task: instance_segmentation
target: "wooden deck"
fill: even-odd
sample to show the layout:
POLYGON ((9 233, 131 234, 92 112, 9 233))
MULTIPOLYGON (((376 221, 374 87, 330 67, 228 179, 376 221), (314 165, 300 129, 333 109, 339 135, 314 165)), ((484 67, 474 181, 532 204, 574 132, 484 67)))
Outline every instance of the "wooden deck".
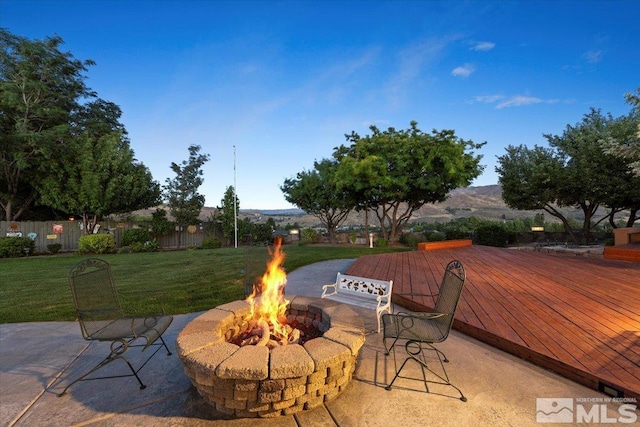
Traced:
POLYGON ((446 265, 452 259, 461 260, 466 269, 467 279, 453 328, 477 339, 548 369, 588 387, 622 397, 633 397, 640 400, 640 263, 480 246, 460 248, 375 255, 361 257, 348 269, 347 274, 394 281, 394 302, 415 311, 427 311, 434 306, 430 298, 416 297, 400 297, 401 293, 432 293, 437 291, 446 265))

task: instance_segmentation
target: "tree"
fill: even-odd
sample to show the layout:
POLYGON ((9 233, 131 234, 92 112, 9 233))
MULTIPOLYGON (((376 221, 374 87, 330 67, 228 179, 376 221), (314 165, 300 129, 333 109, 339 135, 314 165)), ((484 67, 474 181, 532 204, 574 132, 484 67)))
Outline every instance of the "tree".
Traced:
MULTIPOLYGON (((608 138, 603 141, 606 153, 619 157, 630 161, 629 165, 632 169, 635 175, 640 176, 640 121, 636 120, 636 131, 628 134, 627 138, 620 139, 612 138, 608 138)), ((629 116, 640 117, 640 88, 636 88, 636 93, 629 93, 625 94, 626 102, 634 107, 636 113, 632 112, 629 116)))
POLYGON ((157 205, 160 198, 160 186, 153 178, 148 168, 134 159, 134 154, 127 143, 123 141, 119 132, 111 132, 98 138, 92 137, 87 131, 64 143, 61 148, 65 155, 49 158, 48 166, 51 171, 38 185, 41 203, 82 217, 85 234, 93 233, 96 225, 108 214, 124 213, 157 205), (68 161, 71 157, 76 161, 68 161))
POLYGON ((372 185, 378 178, 386 173, 386 165, 382 159, 375 155, 362 158, 351 157, 347 156, 347 151, 345 147, 341 149, 337 149, 333 156, 337 159, 342 159, 335 177, 337 187, 340 192, 348 192, 355 203, 355 211, 364 211, 365 217, 364 232, 367 237, 369 234, 369 203, 376 198, 378 190, 377 186, 372 185))
POLYGON ((157 208, 152 214, 151 224, 151 229, 155 239, 157 240, 159 236, 167 234, 173 229, 174 225, 168 220, 167 216, 167 212, 165 209, 157 208))
POLYGON ((203 174, 202 167, 209 159, 209 154, 199 154, 201 147, 198 145, 192 145, 188 147, 189 153, 189 159, 182 162, 180 166, 172 161, 171 168, 176 175, 173 179, 167 178, 165 182, 164 191, 164 196, 168 203, 170 209, 170 213, 173 217, 178 228, 178 248, 181 244, 181 235, 182 229, 188 225, 194 225, 199 223, 199 216, 204 204, 205 200, 204 196, 198 193, 198 189, 203 182, 203 174))
POLYGON ((31 41, 0 28, 0 205, 7 220, 18 220, 37 198, 37 192, 33 185, 41 177, 39 168, 46 159, 42 154, 51 146, 66 138, 69 131, 71 117, 79 108, 79 100, 95 96, 84 83, 86 67, 94 64, 92 60, 83 61, 75 60, 70 53, 63 53, 58 49, 63 42, 60 36, 31 41))
POLYGON ((287 201, 297 206, 309 214, 319 219, 328 232, 330 242, 334 243, 336 230, 346 219, 354 204, 348 192, 339 190, 335 180, 338 164, 336 160, 324 159, 320 162, 314 161, 314 170, 299 172, 295 178, 286 178, 281 188, 287 201))
POLYGON ((374 126, 370 127, 372 134, 361 138, 355 131, 345 137, 352 144, 348 147, 340 146, 334 150, 334 156, 338 161, 341 169, 338 173, 340 188, 347 189, 357 201, 356 207, 368 206, 373 209, 380 223, 383 236, 391 242, 397 241, 402 228, 408 221, 416 210, 420 209, 424 204, 444 201, 451 190, 468 184, 482 172, 483 168, 479 163, 482 157, 474 154, 473 150, 481 148, 485 143, 477 144, 469 140, 464 140, 456 136, 453 130, 433 130, 431 134, 424 134, 417 126, 417 122, 411 121, 409 129, 399 131, 391 127, 384 131, 380 131, 374 126))
POLYGON ((509 207, 523 210, 542 209, 561 220, 567 232, 577 244, 578 237, 571 228, 569 221, 558 207, 572 207, 581 209, 584 215, 581 233, 583 239, 588 242, 590 229, 620 210, 631 210, 631 218, 635 218, 640 202, 640 180, 634 176, 628 162, 605 152, 603 140, 624 140, 635 128, 632 116, 614 119, 611 115, 602 115, 599 110, 592 109, 577 126, 567 126, 562 135, 544 135, 549 143, 549 148, 535 146, 532 150, 524 146, 507 146, 505 155, 499 157, 496 169, 503 192, 503 198, 509 207), (607 206, 612 210, 598 220, 594 218, 601 206, 607 206))
POLYGON ((218 212, 217 219, 221 222, 221 226, 226 243, 229 244, 235 240, 235 232, 237 220, 236 216, 239 211, 239 200, 235 194, 234 186, 228 186, 221 201, 221 206, 217 207, 218 212), (235 205, 235 211, 234 208, 234 203, 235 205))

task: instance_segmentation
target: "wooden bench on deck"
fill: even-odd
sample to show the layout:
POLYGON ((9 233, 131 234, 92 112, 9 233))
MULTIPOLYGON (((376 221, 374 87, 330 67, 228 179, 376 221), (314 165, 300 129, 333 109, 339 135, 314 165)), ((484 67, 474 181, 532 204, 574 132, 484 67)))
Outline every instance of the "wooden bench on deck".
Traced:
POLYGON ((338 273, 335 283, 323 286, 322 298, 328 298, 336 301, 359 306, 376 310, 376 315, 378 323, 378 333, 380 332, 381 320, 381 316, 383 312, 392 313, 391 298, 393 280, 386 281, 354 276, 351 276, 338 273))

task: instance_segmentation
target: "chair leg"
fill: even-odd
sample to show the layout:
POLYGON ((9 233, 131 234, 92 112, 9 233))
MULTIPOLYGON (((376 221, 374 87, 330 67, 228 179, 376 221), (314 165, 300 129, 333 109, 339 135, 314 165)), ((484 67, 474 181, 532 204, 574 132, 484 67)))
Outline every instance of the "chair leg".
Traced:
POLYGON ((160 335, 158 338, 160 339, 167 352, 168 357, 169 356, 173 354, 172 353, 169 349, 164 340, 162 336, 160 335))
MULTIPOLYGON (((444 363, 449 362, 444 353, 428 343, 423 343, 412 341, 407 341, 404 346, 407 356, 396 373, 390 384, 385 387, 386 390, 391 390, 393 384, 400 375, 407 363, 412 360, 420 365, 426 392, 430 393, 428 383, 444 385, 453 387, 460 395, 460 400, 466 403, 467 399, 458 387, 451 383, 444 367, 444 363), (426 350, 432 350, 436 352, 441 366, 444 377, 429 368, 423 353, 426 350), (427 379, 425 370, 428 371, 441 381, 432 381, 427 379), (424 348, 421 344, 426 344, 430 348, 424 348)), ((394 365, 395 363, 395 349, 393 346, 390 348, 394 350, 394 365)))
POLYGON ((140 385, 140 389, 145 389, 146 385, 141 380, 137 373, 137 372, 127 358, 123 356, 121 352, 114 352, 113 349, 108 356, 86 373, 73 381, 65 387, 63 391, 58 394, 58 397, 62 397, 71 386, 78 382, 86 380, 93 380, 124 377, 135 376, 135 377, 140 385), (117 359, 122 359, 128 366, 132 373, 124 375, 100 377, 88 378, 87 377, 117 359))
POLYGON ((141 390, 146 388, 146 386, 142 381, 138 374, 138 373, 163 346, 166 350, 168 355, 172 355, 172 354, 161 335, 159 338, 161 343, 154 343, 151 345, 157 347, 142 364, 136 370, 124 354, 129 347, 143 347, 143 345, 134 345, 130 344, 136 339, 132 339, 128 341, 120 340, 112 342, 110 354, 102 361, 88 372, 67 385, 62 392, 58 394, 59 397, 65 394, 68 388, 79 381, 129 377, 134 376, 140 385, 141 390), (114 361, 120 359, 121 359, 126 363, 132 374, 126 374, 110 376, 97 377, 87 378, 88 376, 114 361))

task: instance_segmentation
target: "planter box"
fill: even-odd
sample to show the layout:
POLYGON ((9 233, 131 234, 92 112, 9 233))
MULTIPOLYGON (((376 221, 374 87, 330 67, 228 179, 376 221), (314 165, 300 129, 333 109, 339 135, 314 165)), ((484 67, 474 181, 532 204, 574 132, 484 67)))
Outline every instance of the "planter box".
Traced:
POLYGON ((461 247, 472 246, 472 239, 459 239, 457 240, 453 240, 434 242, 424 242, 418 243, 418 250, 427 250, 448 249, 461 247))

